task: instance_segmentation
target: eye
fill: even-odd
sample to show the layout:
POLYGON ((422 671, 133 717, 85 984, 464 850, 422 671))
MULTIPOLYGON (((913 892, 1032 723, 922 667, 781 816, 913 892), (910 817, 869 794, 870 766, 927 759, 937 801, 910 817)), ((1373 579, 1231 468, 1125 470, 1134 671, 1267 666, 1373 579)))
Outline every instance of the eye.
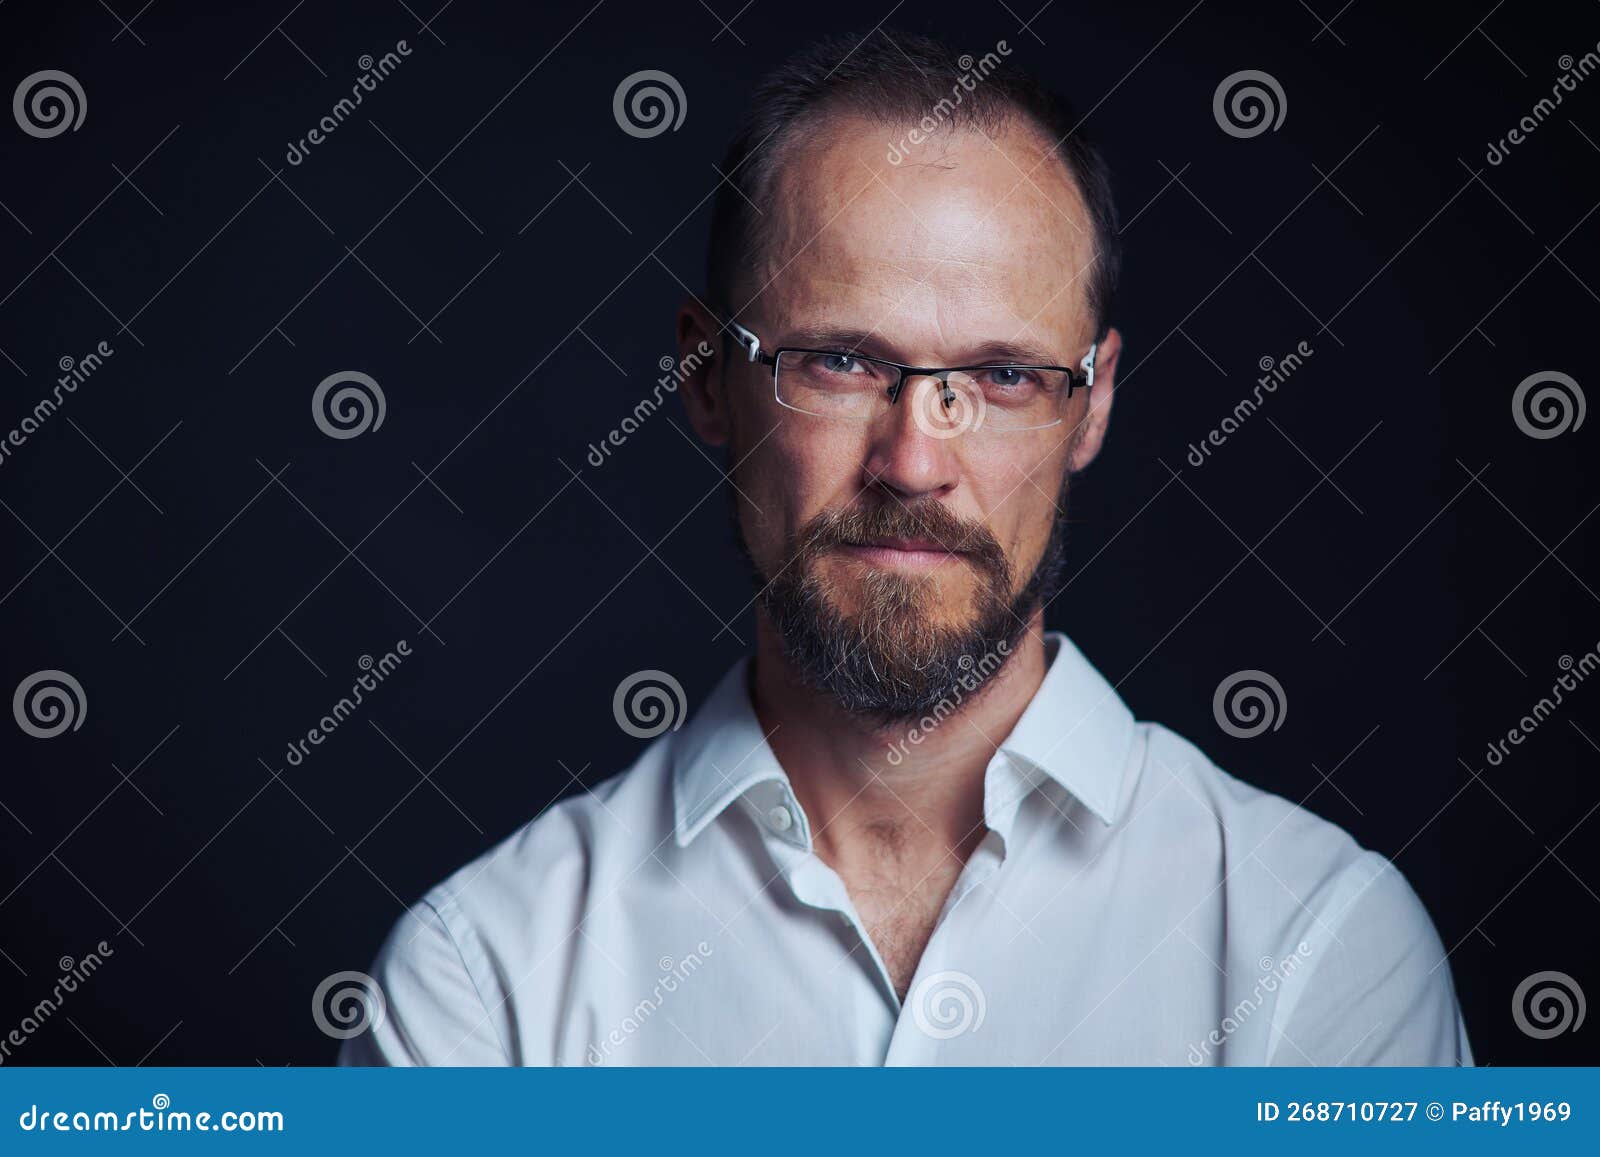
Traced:
POLYGON ((857 358, 841 353, 824 353, 811 356, 813 368, 827 374, 847 376, 863 372, 867 369, 857 358))
POLYGON ((1039 375, 1026 367, 1001 366, 987 368, 980 371, 976 375, 985 387, 1010 392, 1026 391, 1039 388, 1042 384, 1039 375))

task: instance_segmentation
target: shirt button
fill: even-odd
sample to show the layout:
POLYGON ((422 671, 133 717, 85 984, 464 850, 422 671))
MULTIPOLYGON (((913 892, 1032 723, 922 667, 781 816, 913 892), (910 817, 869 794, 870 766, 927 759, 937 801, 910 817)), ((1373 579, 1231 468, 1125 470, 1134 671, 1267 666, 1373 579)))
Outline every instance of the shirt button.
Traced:
POLYGON ((774 831, 781 832, 786 832, 793 826, 794 818, 789 808, 780 805, 772 808, 767 815, 768 822, 774 831))

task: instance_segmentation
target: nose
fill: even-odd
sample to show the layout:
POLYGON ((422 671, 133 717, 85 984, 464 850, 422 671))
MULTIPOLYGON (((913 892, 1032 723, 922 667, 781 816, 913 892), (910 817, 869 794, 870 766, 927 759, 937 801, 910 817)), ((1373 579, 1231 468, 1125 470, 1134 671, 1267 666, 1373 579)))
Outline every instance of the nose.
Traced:
POLYGON ((906 499, 945 496, 958 485, 960 474, 956 444, 961 439, 936 436, 936 427, 925 428, 917 419, 917 401, 923 391, 942 389, 942 383, 932 379, 907 377, 894 405, 869 425, 868 442, 863 463, 864 484, 885 487, 906 499))

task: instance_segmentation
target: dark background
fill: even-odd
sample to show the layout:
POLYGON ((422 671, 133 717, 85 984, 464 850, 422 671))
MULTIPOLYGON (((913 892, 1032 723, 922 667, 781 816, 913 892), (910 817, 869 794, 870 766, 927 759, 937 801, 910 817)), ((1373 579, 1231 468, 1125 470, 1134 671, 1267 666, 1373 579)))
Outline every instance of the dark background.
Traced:
POLYGON ((1600 683, 1586 684, 1498 768, 1484 754, 1600 636, 1593 459, 1597 420, 1547 441, 1520 432, 1509 400, 1530 373, 1563 370, 1594 391, 1600 307, 1600 78, 1589 78, 1497 167, 1484 156, 1600 37, 1595 4, 1270 4, 903 3, 487 3, 205 4, 13 0, 0 9, 0 96, 41 68, 69 71, 88 95, 81 129, 39 141, 0 117, 0 434, 50 392, 58 362, 109 341, 116 352, 0 470, 0 692, 42 668, 70 671, 88 699, 83 727, 45 742, 0 725, 0 1033, 51 991, 60 957, 81 958, 104 938, 116 954, 8 1063, 327 1063, 336 1052, 309 1012, 313 988, 333 971, 365 968, 401 906, 563 794, 623 769, 641 746, 613 721, 613 689, 641 667, 669 670, 696 704, 751 640, 748 579, 731 545, 718 456, 699 452, 674 401, 597 469, 584 458, 653 386, 685 288, 699 292, 714 168, 744 97, 764 69, 814 31, 931 30, 978 57, 1001 39, 1073 97, 1113 164, 1128 253, 1117 319, 1128 341, 1108 449, 1075 491, 1068 589, 1050 613, 1144 716, 1193 738, 1230 772, 1307 805, 1398 862, 1439 925, 1480 1063, 1594 1063, 1600 1024, 1541 1041, 1517 1030, 1510 1000, 1523 977, 1554 968, 1598 994, 1600 683), (315 385, 340 369, 371 373, 388 401, 383 427, 346 441, 320 434, 308 410, 315 385), (1210 702, 1219 680, 1245 667, 1272 672, 1288 698, 1283 727, 1248 741, 1221 732, 1210 702), (671 72, 688 95, 682 128, 647 140, 624 134, 611 112, 617 83, 641 68, 671 72), (1211 108, 1221 78, 1244 68, 1272 73, 1287 94, 1284 124, 1250 140, 1223 134, 1211 108), (405 638, 414 652, 347 724, 297 768, 284 753, 355 681, 358 660, 405 638), (1306 340, 1315 355, 1198 469, 1185 456, 1252 389, 1260 361, 1306 340), (413 54, 298 167, 284 153, 400 38, 413 54))

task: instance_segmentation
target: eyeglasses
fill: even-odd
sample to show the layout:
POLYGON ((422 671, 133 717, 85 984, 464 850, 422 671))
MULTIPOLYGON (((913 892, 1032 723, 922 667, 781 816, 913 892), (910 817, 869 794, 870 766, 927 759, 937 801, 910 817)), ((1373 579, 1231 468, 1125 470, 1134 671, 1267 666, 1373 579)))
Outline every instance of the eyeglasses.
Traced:
POLYGON ((765 353, 756 334, 731 319, 725 323, 746 352, 749 361, 772 366, 775 398, 781 406, 814 416, 856 422, 870 421, 888 411, 900 398, 909 378, 917 382, 910 394, 914 420, 925 433, 942 438, 983 430, 1015 432, 1048 428, 1064 422, 1063 405, 1080 388, 1093 388, 1098 343, 1093 344, 1077 368, 1005 364, 950 367, 917 367, 843 351, 783 347, 765 353))

